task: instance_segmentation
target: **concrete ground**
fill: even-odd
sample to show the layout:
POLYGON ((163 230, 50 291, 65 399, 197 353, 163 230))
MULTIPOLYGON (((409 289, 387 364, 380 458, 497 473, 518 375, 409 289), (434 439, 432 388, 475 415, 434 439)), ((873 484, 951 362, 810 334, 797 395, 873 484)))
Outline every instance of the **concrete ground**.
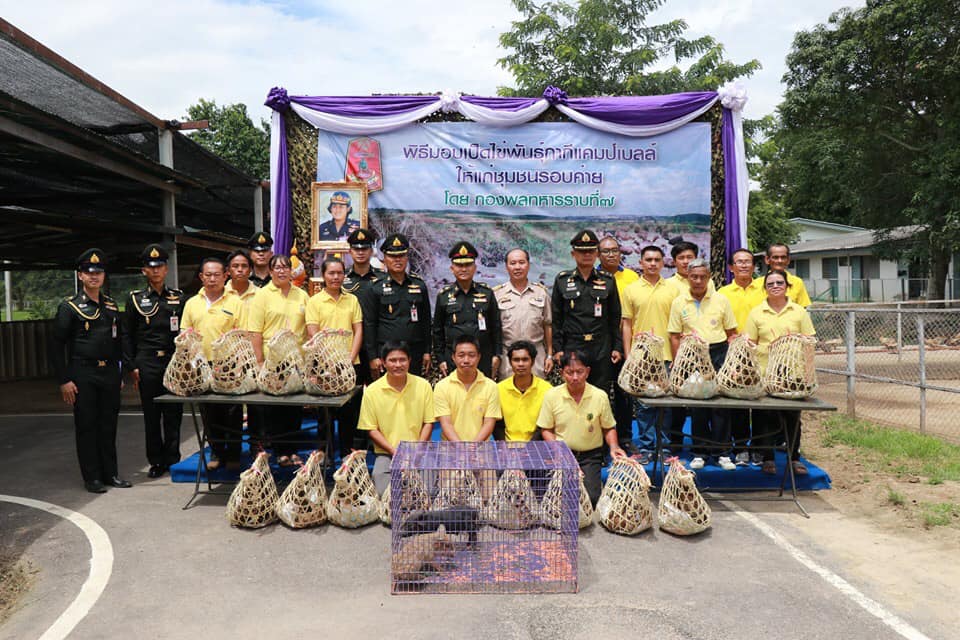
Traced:
MULTIPOLYGON (((83 492, 75 457, 71 416, 0 417, 0 493, 46 501, 82 513, 97 522, 109 535, 115 557, 109 583, 69 638, 161 637, 276 637, 315 633, 363 638, 658 638, 805 638, 826 637, 885 639, 900 636, 765 535, 751 522, 714 501, 714 528, 695 538, 678 538, 655 530, 633 537, 614 536, 596 524, 581 534, 578 595, 390 596, 389 530, 379 524, 352 531, 329 526, 295 532, 278 525, 255 531, 232 529, 225 520, 226 496, 205 496, 186 512, 181 509, 193 486, 146 478, 140 416, 122 415, 119 434, 121 473, 136 486, 99 495, 83 492)), ((26 556, 39 571, 36 586, 0 630, 0 638, 39 638, 76 597, 90 570, 91 547, 79 528, 55 515, 0 500, 0 552, 13 550, 26 556)), ((749 509, 762 523, 774 525, 794 547, 931 637, 956 637, 958 632, 849 574, 837 557, 788 523, 803 518, 792 504, 752 503, 749 509)), ((829 507, 814 495, 803 498, 814 519, 828 516, 829 507)), ((183 454, 196 451, 185 427, 183 454)))

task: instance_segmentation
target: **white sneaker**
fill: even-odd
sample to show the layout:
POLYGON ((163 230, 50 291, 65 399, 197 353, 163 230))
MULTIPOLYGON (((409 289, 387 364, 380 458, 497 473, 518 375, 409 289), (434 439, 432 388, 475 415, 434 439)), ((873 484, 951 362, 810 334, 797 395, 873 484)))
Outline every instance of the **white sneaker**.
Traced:
POLYGON ((723 470, 728 471, 732 471, 736 469, 736 464, 733 463, 729 457, 724 456, 718 458, 718 464, 723 470))
POLYGON ((748 452, 744 451, 737 454, 735 460, 737 466, 749 466, 750 462, 750 456, 748 452))
POLYGON ((693 470, 698 470, 703 469, 705 462, 703 458, 699 457, 695 457, 689 464, 689 468, 693 470))

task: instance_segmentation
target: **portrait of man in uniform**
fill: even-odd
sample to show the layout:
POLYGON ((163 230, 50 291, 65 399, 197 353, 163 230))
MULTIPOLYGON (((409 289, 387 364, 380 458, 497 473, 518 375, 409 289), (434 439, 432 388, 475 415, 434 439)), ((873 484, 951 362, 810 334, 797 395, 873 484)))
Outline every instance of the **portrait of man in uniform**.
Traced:
POLYGON ((340 249, 345 250, 349 249, 348 239, 351 234, 361 228, 367 228, 367 192, 365 184, 338 182, 321 183, 316 181, 312 186, 312 249, 340 249))

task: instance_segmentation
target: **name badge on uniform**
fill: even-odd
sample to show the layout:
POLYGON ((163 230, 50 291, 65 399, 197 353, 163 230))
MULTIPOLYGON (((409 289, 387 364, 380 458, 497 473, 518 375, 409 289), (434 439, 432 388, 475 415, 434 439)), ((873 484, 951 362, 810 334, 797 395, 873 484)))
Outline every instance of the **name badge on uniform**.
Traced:
POLYGON ((112 325, 112 338, 115 338, 114 339, 118 337, 118 327, 116 321, 114 321, 112 325))
POLYGON ((179 332, 179 318, 175 315, 170 315, 170 332, 179 332))
POLYGON ((602 317, 602 305, 599 301, 595 303, 594 308, 594 317, 602 317))
POLYGON ((414 322, 418 322, 418 311, 416 306, 414 305, 415 306, 411 306, 410 315, 411 321, 414 322))
POLYGON ((485 318, 482 314, 478 314, 478 329, 481 331, 486 331, 487 329, 485 318))

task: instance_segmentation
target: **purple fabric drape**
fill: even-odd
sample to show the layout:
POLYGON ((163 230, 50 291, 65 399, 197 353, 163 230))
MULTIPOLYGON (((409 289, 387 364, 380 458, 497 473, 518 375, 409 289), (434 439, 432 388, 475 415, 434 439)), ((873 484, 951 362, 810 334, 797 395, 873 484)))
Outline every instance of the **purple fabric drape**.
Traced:
POLYGON ((403 95, 405 96, 330 96, 326 97, 290 96, 293 102, 304 107, 326 113, 348 117, 372 117, 396 115, 407 112, 414 111, 439 100, 440 96, 433 95, 423 96, 403 95))
POLYGON ((654 96, 593 97, 575 98, 568 98, 565 105, 580 113, 608 122, 627 125, 656 125, 680 118, 705 106, 717 96, 716 92, 693 92, 654 96))
MULTIPOLYGON (((740 225, 740 215, 737 188, 737 166, 735 152, 735 136, 732 112, 726 108, 722 108, 722 145, 724 156, 724 194, 726 255, 728 264, 732 257, 733 252, 741 248, 740 243, 741 232, 740 225)), ((725 270, 725 281, 729 283, 732 277, 728 270, 725 270)))
POLYGON ((504 111, 518 111, 531 106, 540 100, 540 98, 533 98, 519 97, 513 98, 493 97, 489 97, 470 95, 462 95, 460 100, 477 106, 504 111))
POLYGON ((285 130, 285 117, 281 111, 279 115, 280 120, 281 134, 279 138, 279 165, 280 169, 277 176, 277 185, 271 185, 271 189, 275 188, 279 190, 277 201, 278 211, 270 213, 275 220, 273 238, 274 236, 274 253, 289 255, 293 242, 292 199, 290 186, 287 145, 285 130))

